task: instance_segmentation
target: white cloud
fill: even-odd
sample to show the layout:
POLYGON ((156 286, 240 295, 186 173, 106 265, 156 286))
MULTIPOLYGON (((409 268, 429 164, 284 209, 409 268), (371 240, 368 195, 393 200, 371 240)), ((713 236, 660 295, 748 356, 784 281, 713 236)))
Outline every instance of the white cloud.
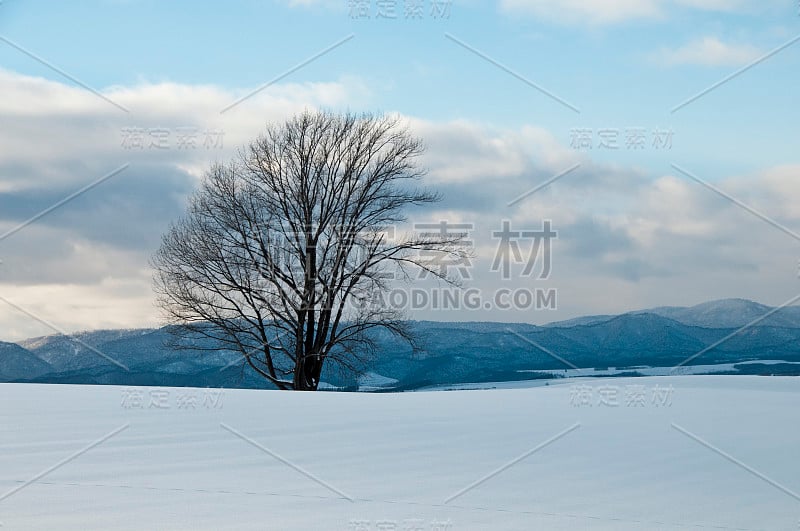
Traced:
POLYGON ((668 65, 738 66, 747 64, 761 56, 763 52, 756 47, 748 44, 732 44, 723 42, 715 37, 705 37, 690 42, 678 48, 673 49, 663 48, 651 57, 654 61, 668 65))
POLYGON ((54 284, 28 285, 0 284, 0 290, 4 298, 42 320, 37 320, 0 301, 0 321, 3 325, 2 341, 16 341, 31 337, 54 334, 61 330, 68 332, 98 329, 152 327, 160 321, 150 293, 152 281, 148 273, 137 278, 107 279, 92 285, 54 284))
POLYGON ((465 120, 438 123, 417 119, 409 119, 409 124, 413 131, 423 139, 427 146, 423 161, 429 170, 432 182, 467 183, 524 175, 532 169, 534 160, 538 166, 555 167, 577 158, 575 153, 561 146, 549 132, 540 128, 529 126, 519 131, 500 131, 465 120))
MULTIPOLYGON (((0 235, 127 162, 131 166, 0 242, 0 291, 6 296, 68 330, 155 324, 148 260, 168 222, 182 213, 186 195, 211 161, 229 159, 237 148, 256 137, 269 121, 280 120, 307 108, 359 108, 371 99, 361 80, 345 77, 333 82, 279 84, 267 88, 221 115, 220 111, 254 89, 227 90, 220 87, 169 83, 149 83, 105 89, 102 94, 131 112, 126 113, 91 92, 67 84, 0 70, 0 161, 0 235), (222 130, 222 149, 203 147, 205 130, 222 130), (165 150, 151 147, 151 131, 159 129, 169 132, 165 150), (131 128, 141 131, 144 144, 140 150, 124 144, 131 128), (195 136, 196 147, 180 146, 179 135, 195 136)), ((0 321, 4 326, 3 338, 20 338, 52 331, 0 302, 0 321)))
POLYGON ((338 108, 356 104, 369 104, 370 93, 358 78, 346 77, 334 82, 275 84, 255 94, 224 113, 219 112, 255 89, 247 88, 234 91, 208 85, 185 85, 173 83, 144 83, 130 87, 113 87, 103 91, 103 95, 131 112, 125 113, 87 90, 40 78, 25 76, 0 69, 0 118, 4 126, 0 130, 0 190, 41 187, 45 179, 51 184, 78 183, 85 184, 126 162, 138 163, 145 162, 187 167, 205 166, 212 157, 226 158, 261 131, 268 121, 284 118, 305 108, 338 108), (167 129, 169 136, 167 149, 150 149, 150 132, 155 129, 167 129), (203 147, 204 131, 221 131, 222 149, 210 151, 203 147), (130 149, 125 140, 130 130, 143 130, 145 149, 130 149), (181 131, 195 131, 196 148, 180 147, 181 131), (12 167, 36 169, 36 182, 28 174, 7 171, 12 167), (74 165, 82 165, 85 171, 76 173, 74 165))
POLYGON ((514 14, 525 14, 560 23, 582 25, 606 25, 640 19, 653 19, 667 17, 675 8, 685 8, 705 11, 726 12, 740 10, 750 5, 763 8, 763 4, 741 0, 562 0, 557 2, 549 0, 500 0, 501 10, 514 14))
MULTIPOLYGON (((131 162, 130 169, 1 242, 0 293, 67 329, 156 325, 147 261, 166 225, 181 213, 185 196, 211 161, 229 159, 235 147, 259 133, 268 120, 278 120, 307 107, 361 107, 371 92, 359 80, 273 86, 221 116, 218 111, 248 92, 211 87, 160 83, 110 89, 104 93, 132 111, 127 115, 91 93, 54 82, 0 71, 0 90, 6 96, 0 103, 0 234, 124 162, 131 162), (217 127, 225 130, 224 150, 127 150, 121 146, 121 128, 132 125, 142 127, 217 127)), ((507 218, 518 228, 537 228, 543 218, 550 218, 559 232, 551 286, 559 288, 560 313, 461 315, 455 319, 546 321, 592 311, 620 311, 636 307, 689 303, 712 298, 740 296, 777 304, 786 293, 796 291, 796 247, 788 236, 694 182, 677 175, 652 176, 624 165, 599 164, 567 147, 550 132, 533 124, 509 130, 464 120, 439 122, 404 116, 412 131, 423 138, 428 148, 422 161, 430 170, 428 183, 443 192, 444 202, 435 210, 426 211, 423 216, 475 223, 475 241, 481 260, 476 263, 476 283, 487 289, 496 289, 498 280, 487 272, 497 242, 490 235, 507 218), (509 208, 509 202, 579 161, 581 168, 509 208)), ((717 185, 779 222, 800 231, 800 165, 784 165, 755 174, 722 179, 717 185)), ((34 321, 0 303, 3 340, 48 333, 34 321)), ((454 319, 452 315, 421 315, 417 318, 454 319)))
POLYGON ((747 0, 676 0, 675 4, 702 10, 726 12, 740 10, 752 6, 756 6, 768 4, 770 2, 762 0, 761 1, 747 0))
POLYGON ((502 10, 512 13, 529 14, 549 20, 574 24, 590 25, 614 23, 632 19, 657 17, 661 15, 661 2, 657 0, 564 0, 557 2, 546 0, 501 0, 500 5, 502 10))

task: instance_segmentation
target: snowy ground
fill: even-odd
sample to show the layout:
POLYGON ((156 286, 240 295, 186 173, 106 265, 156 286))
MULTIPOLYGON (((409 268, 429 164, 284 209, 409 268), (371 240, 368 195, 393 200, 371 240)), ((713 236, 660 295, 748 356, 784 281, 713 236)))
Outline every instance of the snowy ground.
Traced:
POLYGON ((443 529, 799 529, 800 514, 800 377, 683 376, 670 378, 588 379, 528 388, 391 394, 291 393, 236 390, 217 395, 203 390, 10 384, 0 384, 0 522, 5 529, 360 529, 364 530, 443 529))

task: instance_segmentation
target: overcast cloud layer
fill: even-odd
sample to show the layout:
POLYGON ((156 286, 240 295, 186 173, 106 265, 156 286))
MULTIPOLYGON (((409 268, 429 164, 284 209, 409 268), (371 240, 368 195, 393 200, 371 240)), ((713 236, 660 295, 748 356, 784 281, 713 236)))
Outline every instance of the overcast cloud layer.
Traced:
POLYGON ((12 1, 0 2, 0 302, 0 340, 13 340, 65 330, 157 326, 161 323, 153 301, 149 261, 170 223, 179 218, 209 165, 229 159, 267 126, 308 108, 395 113, 428 147, 419 163, 428 170, 425 182, 444 197, 435 207, 410 212, 409 223, 469 223, 475 256, 465 288, 478 288, 486 299, 505 288, 557 289, 557 309, 414 310, 408 316, 415 319, 547 322, 590 313, 611 313, 662 305, 689 305, 713 299, 739 297, 779 306, 800 293, 800 166, 796 145, 796 78, 800 65, 797 7, 781 1, 715 0, 521 0, 429 2, 411 17, 404 2, 340 2, 333 0, 283 0, 216 4, 99 1, 51 5, 12 1), (519 263, 508 281, 491 269, 500 242, 492 235, 506 224, 513 230, 539 230, 546 219, 559 234, 551 249, 552 273, 546 280, 519 276, 519 263), (647 141, 631 150, 624 136, 635 126, 645 131, 647 141), (603 149, 600 134, 618 133, 619 148, 603 149), (669 147, 655 145, 652 135, 659 130, 671 133, 669 147))
MULTIPOLYGON (((126 113, 86 90, 6 71, 0 72, 0 122, 0 232, 16 231, 0 239, 0 293, 3 298, 65 330, 156 325, 159 317, 152 304, 148 258, 158 246, 161 233, 182 213, 187 197, 210 162, 231 158, 236 148, 257 135, 268 121, 279 120, 305 108, 345 109, 370 98, 370 88, 355 78, 320 83, 282 84, 269 88, 224 114, 219 111, 245 93, 208 86, 145 84, 106 91, 106 97, 131 111, 126 113), (26 226, 19 225, 77 191, 125 165, 121 171, 26 226), (151 146, 151 129, 170 132, 166 147, 151 146), (131 136, 131 128, 147 132, 141 148, 131 136), (187 145, 186 131, 195 131, 196 146, 187 145)), ((558 311, 416 312, 414 318, 545 322, 585 313, 609 313, 650 306, 691 304, 714 298, 743 297, 779 305, 800 290, 797 274, 797 240, 677 171, 660 173, 598 162, 575 150, 535 123, 511 130, 465 120, 439 122, 404 115, 406 123, 429 146, 421 162, 429 171, 426 183, 442 192, 444 200, 431 211, 413 212, 411 221, 472 223, 476 257, 469 284, 488 293, 507 284, 489 270, 497 243, 490 235, 508 219, 514 228, 538 228, 549 218, 560 236, 553 246, 553 272, 549 281, 517 280, 515 286, 552 287, 558 289, 558 311), (575 164, 581 165, 563 178, 510 206, 513 200, 575 164)), ((784 164, 714 182, 715 186, 785 227, 800 227, 800 165, 784 164)), ((6 341, 53 331, 17 309, 3 303, 0 312, 6 341)))

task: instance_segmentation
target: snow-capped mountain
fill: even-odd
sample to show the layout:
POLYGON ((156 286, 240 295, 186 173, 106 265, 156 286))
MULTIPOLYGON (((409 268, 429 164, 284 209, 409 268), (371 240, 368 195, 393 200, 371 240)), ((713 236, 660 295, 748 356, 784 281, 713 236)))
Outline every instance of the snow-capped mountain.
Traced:
MULTIPOLYGON (((628 314, 653 314, 672 319, 687 325, 711 328, 726 328, 741 327, 759 319, 755 326, 800 327, 800 306, 787 306, 778 309, 745 299, 733 298, 706 302, 689 307, 666 306, 628 312, 628 314)), ((591 315, 551 323, 546 326, 559 328, 600 323, 613 319, 616 315, 591 315)))
POLYGON ((55 369, 33 353, 16 344, 10 343, 0 342, 0 381, 9 381, 24 377, 34 378, 51 372, 55 369))
MULTIPOLYGON (((737 327, 744 326, 767 315, 774 308, 755 302, 743 299, 724 299, 704 303, 689 307, 662 307, 642 311, 649 313, 653 313, 676 320, 686 324, 714 328, 737 327)), ((763 326, 796 327, 800 326, 800 306, 788 306, 776 310, 756 324, 763 326)))

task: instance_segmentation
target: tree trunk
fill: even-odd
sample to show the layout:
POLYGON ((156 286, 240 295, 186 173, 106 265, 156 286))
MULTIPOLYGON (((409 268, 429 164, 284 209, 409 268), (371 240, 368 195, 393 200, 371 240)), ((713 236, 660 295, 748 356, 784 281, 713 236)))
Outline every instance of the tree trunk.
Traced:
POLYGON ((294 377, 294 390, 305 391, 315 391, 318 387, 323 363, 321 357, 313 354, 309 354, 299 358, 295 366, 294 377))

